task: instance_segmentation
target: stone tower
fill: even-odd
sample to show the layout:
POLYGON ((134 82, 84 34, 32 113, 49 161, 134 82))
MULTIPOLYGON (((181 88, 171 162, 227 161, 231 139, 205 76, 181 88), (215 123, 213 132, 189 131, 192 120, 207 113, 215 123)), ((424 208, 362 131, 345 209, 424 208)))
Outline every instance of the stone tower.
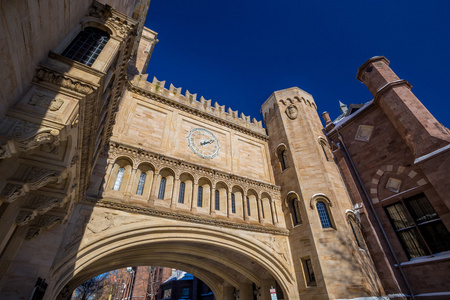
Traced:
POLYGON ((290 243, 301 299, 336 299, 378 295, 382 293, 379 280, 372 266, 371 260, 364 247, 352 210, 351 202, 333 158, 329 145, 323 132, 323 128, 316 110, 316 105, 311 95, 296 87, 274 92, 262 106, 262 111, 269 137, 269 150, 276 184, 280 186, 286 225, 290 233, 290 243))

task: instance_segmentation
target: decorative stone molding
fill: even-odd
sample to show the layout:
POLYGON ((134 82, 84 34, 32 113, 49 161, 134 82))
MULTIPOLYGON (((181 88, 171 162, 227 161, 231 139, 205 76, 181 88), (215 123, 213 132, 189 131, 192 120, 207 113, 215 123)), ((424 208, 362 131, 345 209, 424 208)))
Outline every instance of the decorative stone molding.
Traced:
POLYGON ((97 90, 97 86, 92 85, 75 78, 70 77, 66 75, 61 74, 57 71, 53 71, 42 66, 40 66, 36 71, 33 81, 38 82, 45 81, 70 90, 86 95, 93 93, 97 90))
POLYGON ((29 208, 22 209, 16 219, 16 223, 20 226, 26 225, 26 224, 34 219, 38 215, 44 214, 52 209, 52 208, 61 206, 63 202, 64 198, 37 195, 31 197, 28 202, 30 203, 29 208))
POLYGON ((185 162, 178 159, 169 157, 117 142, 113 140, 110 143, 110 148, 109 152, 111 161, 116 161, 114 160, 124 157, 132 162, 136 161, 132 158, 136 158, 141 163, 146 163, 155 167, 155 172, 159 173, 161 169, 168 168, 175 174, 189 173, 194 178, 197 183, 201 177, 205 177, 214 184, 219 181, 227 182, 229 190, 235 185, 240 186, 245 192, 249 189, 255 189, 259 195, 264 192, 270 195, 272 199, 281 199, 280 192, 280 187, 271 184, 242 177, 228 173, 217 171, 198 165, 185 162))
POLYGON ((7 183, 0 194, 0 200, 10 203, 32 190, 36 190, 42 187, 51 182, 59 182, 63 178, 65 174, 57 171, 36 167, 32 167, 28 172, 24 182, 13 182, 7 183))
POLYGON ((109 25, 115 29, 117 34, 122 37, 131 33, 132 34, 136 35, 137 21, 129 18, 113 9, 110 5, 104 5, 95 1, 89 9, 88 16, 96 18, 102 21, 105 25, 109 25))
POLYGON ((64 220, 64 216, 60 215, 47 214, 45 215, 39 216, 34 219, 29 228, 25 236, 25 240, 30 240, 38 236, 42 231, 44 229, 50 228, 52 226, 58 223, 60 223, 64 220))
POLYGON ((39 125, 21 120, 17 122, 8 135, 8 141, 2 141, 0 144, 0 159, 8 158, 19 152, 26 152, 44 144, 50 144, 53 146, 58 146, 60 142, 60 131, 56 129, 46 128, 39 128, 39 125))
POLYGON ((55 111, 59 110, 64 103, 65 102, 61 99, 57 98, 52 98, 44 95, 39 92, 32 96, 28 102, 29 105, 35 106, 43 108, 48 109, 51 111, 55 111))
POLYGON ((177 220, 182 221, 191 222, 208 225, 219 227, 224 227, 242 230, 267 233, 286 236, 289 234, 288 230, 284 229, 269 227, 265 227, 260 225, 244 224, 204 217, 178 212, 163 211, 151 208, 143 207, 139 207, 123 203, 119 203, 96 198, 88 198, 90 197, 84 199, 81 203, 89 205, 120 210, 127 212, 153 216, 177 220))

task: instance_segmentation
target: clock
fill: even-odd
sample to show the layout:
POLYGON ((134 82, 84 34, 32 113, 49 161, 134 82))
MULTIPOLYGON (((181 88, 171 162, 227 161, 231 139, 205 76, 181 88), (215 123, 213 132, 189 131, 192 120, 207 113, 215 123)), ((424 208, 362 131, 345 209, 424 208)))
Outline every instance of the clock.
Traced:
POLYGON ((194 153, 203 158, 207 159, 211 159, 215 157, 219 154, 220 149, 220 145, 218 139, 214 135, 214 134, 207 130, 203 128, 195 128, 190 130, 187 136, 187 141, 189 146, 194 153))

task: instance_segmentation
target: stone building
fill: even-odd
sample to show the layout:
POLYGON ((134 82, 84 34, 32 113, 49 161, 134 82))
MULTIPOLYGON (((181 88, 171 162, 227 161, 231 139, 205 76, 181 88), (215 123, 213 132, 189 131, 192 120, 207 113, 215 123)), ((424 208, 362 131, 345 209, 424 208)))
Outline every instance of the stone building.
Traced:
MULTIPOLYGON (((355 214, 354 204, 362 202, 356 182, 346 171, 341 158, 330 148, 311 95, 297 87, 275 92, 261 105, 266 129, 261 122, 203 98, 155 79, 150 83, 144 73, 157 40, 157 33, 143 26, 150 1, 81 0, 50 4, 50 0, 33 3, 23 0, 2 2, 1 38, 5 46, 0 53, 4 69, 0 108, 0 291, 2 299, 65 299, 79 284, 101 273, 128 266, 158 265, 186 271, 205 282, 218 299, 270 299, 270 287, 281 289, 284 299, 346 299, 381 296, 394 293, 401 298, 408 293, 396 274, 377 230, 364 227, 374 225, 361 217, 362 227, 371 250, 377 255, 375 264, 363 243, 359 228, 360 204, 355 214), (339 168, 332 159, 336 155, 339 168), (377 260, 386 256, 384 264, 377 260)), ((425 178, 415 181, 432 202, 443 226, 448 228, 448 191, 444 171, 435 161, 444 161, 440 155, 448 148, 448 135, 426 123, 406 120, 392 109, 387 114, 418 161, 425 173, 410 169, 425 178), (433 192, 424 191, 428 183, 434 186, 433 192)), ((369 89, 376 92, 384 83, 362 66, 369 89)), ((397 89, 401 83, 383 70, 389 84, 397 89)), ((414 109, 422 114, 423 108, 414 103, 414 109)), ((381 172, 392 171, 390 162, 381 172)), ((393 186, 404 177, 394 176, 393 186)), ((384 110, 388 101, 379 101, 384 110)), ((415 268, 418 277, 423 268, 415 268)), ((385 201, 384 194, 375 197, 385 201)), ((327 138, 334 139, 330 130, 327 138)))

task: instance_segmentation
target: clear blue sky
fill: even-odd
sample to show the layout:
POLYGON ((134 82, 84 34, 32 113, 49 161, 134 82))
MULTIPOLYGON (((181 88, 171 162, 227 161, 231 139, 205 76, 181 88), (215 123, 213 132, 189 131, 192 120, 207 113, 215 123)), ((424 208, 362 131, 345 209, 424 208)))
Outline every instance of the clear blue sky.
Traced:
POLYGON ((450 79, 450 17, 450 0, 388 0, 331 1, 315 0, 246 1, 190 0, 151 0, 146 26, 158 33, 159 42, 156 46, 148 70, 150 82, 155 75, 159 80, 166 80, 166 88, 170 83, 190 91, 220 104, 261 120, 260 106, 274 91, 296 86, 312 94, 318 107, 318 114, 328 111, 333 119, 338 116, 339 100, 347 104, 368 102, 373 97, 363 84, 356 79, 357 69, 370 57, 383 55, 391 61, 390 65, 400 78, 408 80, 412 84, 414 93, 444 126, 450 127, 450 99, 449 95, 450 79))

